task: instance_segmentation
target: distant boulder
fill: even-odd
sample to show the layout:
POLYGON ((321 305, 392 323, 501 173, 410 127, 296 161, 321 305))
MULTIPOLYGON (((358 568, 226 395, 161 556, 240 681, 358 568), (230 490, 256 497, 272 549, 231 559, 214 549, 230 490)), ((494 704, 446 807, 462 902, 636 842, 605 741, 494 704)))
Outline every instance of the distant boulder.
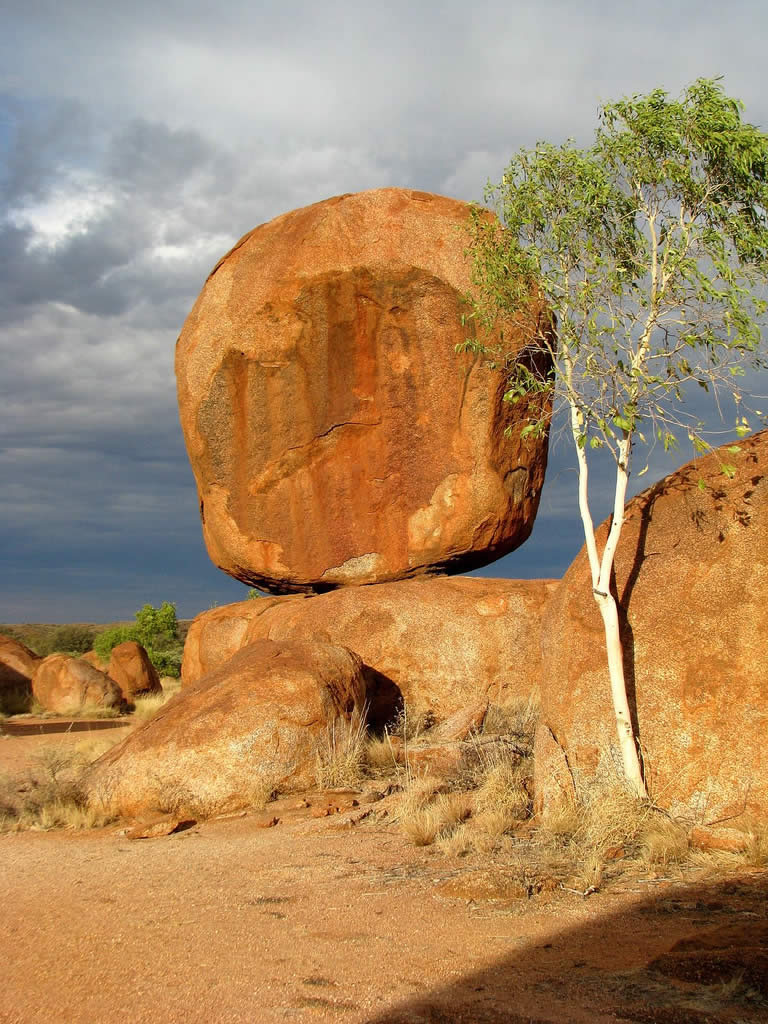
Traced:
POLYGON ((136 697, 163 692, 159 676, 144 647, 137 642, 129 640, 115 646, 112 650, 108 667, 105 672, 117 682, 126 701, 132 703, 136 697))
POLYGON ((38 666, 42 659, 21 642, 5 635, 0 635, 0 696, 11 691, 18 693, 31 693, 31 681, 38 666))
POLYGON ((91 709, 123 708, 125 702, 118 684, 105 673, 97 669, 87 661, 62 654, 52 654, 38 664, 32 682, 33 695, 44 709, 59 714, 77 714, 91 709))
POLYGON ((104 661, 96 651, 91 650, 79 656, 81 660, 85 661, 101 671, 106 672, 108 667, 108 661, 104 661))
POLYGON ((365 686, 360 658, 344 648, 318 643, 281 643, 261 639, 168 701, 154 717, 93 764, 88 784, 93 802, 127 816, 156 810, 202 817, 262 802, 274 788, 289 790, 311 787, 315 780, 317 751, 330 730, 364 714, 365 686))
MULTIPOLYGON (((662 805, 701 821, 725 820, 745 812, 764 815, 768 809, 768 656, 768 430, 739 442, 739 455, 720 450, 688 464, 630 501, 616 559, 614 588, 619 602, 630 705, 635 716, 650 792, 662 805), (720 469, 725 462, 737 467, 731 480, 720 469)), ((609 756, 617 741, 611 702, 602 621, 592 596, 587 555, 583 549, 566 573, 547 608, 543 630, 542 713, 537 751, 536 786, 538 806, 551 800, 563 781, 567 791, 592 775, 601 754, 609 756)), ((605 543, 609 520, 598 528, 600 546, 605 543)))

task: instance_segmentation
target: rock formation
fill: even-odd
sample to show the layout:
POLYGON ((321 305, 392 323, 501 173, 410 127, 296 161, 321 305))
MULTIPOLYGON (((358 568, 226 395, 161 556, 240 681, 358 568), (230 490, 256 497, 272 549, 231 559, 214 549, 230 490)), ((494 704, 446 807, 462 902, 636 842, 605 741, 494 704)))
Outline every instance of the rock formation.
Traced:
MULTIPOLYGON (((341 196, 283 215, 249 233, 216 265, 186 322, 178 342, 176 364, 181 422, 198 488, 205 541, 212 561, 233 577, 273 593, 326 590, 345 584, 384 582, 436 571, 461 572, 489 563, 524 542, 532 528, 546 467, 546 439, 524 442, 520 437, 529 409, 503 403, 504 378, 477 358, 456 356, 455 347, 475 328, 461 325, 462 300, 471 285, 461 230, 468 217, 467 203, 397 188, 341 196)), ((535 327, 547 329, 548 317, 533 303, 525 330, 508 330, 504 347, 525 351, 522 358, 542 360, 532 341, 535 327)))
POLYGON ((85 660, 62 654, 52 654, 38 664, 32 682, 33 695, 44 709, 59 714, 78 714, 88 709, 121 708, 125 703, 119 686, 115 681, 85 660))
POLYGON ((88 783, 92 801, 128 816, 155 810, 204 816, 245 807, 265 800, 273 789, 290 790, 313 785, 317 756, 331 729, 361 716, 365 692, 362 664, 357 655, 341 647, 318 643, 278 643, 261 639, 169 701, 153 718, 95 763, 88 783))
POLYGON ((0 635, 0 693, 11 690, 25 690, 31 692, 31 681, 41 658, 19 641, 4 635, 0 635))
MULTIPOLYGON (((705 822, 768 809, 768 759, 765 746, 768 725, 768 437, 768 430, 739 443, 740 455, 718 452, 686 465, 631 501, 616 558, 615 589, 620 604, 630 704, 634 709, 650 792, 665 806, 705 822), (736 475, 730 481, 720 470, 724 462, 736 464, 736 475)), ((537 760, 537 793, 552 794, 552 770, 568 770, 577 783, 594 771, 599 755, 616 743, 601 618, 593 600, 586 555, 583 549, 563 578, 548 607, 543 630, 542 721, 537 750, 549 752, 537 760)), ((604 544, 608 522, 601 525, 598 539, 604 544)))
POLYGON ((132 703, 136 697, 162 692, 159 676, 146 651, 138 642, 128 640, 112 648, 107 674, 117 682, 126 701, 132 703))
POLYGON ((284 641, 303 639, 340 644, 356 652, 374 672, 368 697, 374 724, 384 724, 392 715, 400 698, 416 713, 430 710, 440 721, 482 698, 502 706, 529 698, 537 689, 540 676, 540 622, 543 608, 557 581, 445 577, 341 589, 324 595, 269 598, 250 600, 204 612, 192 622, 185 645, 182 676, 185 689, 206 673, 218 668, 235 652, 261 638, 284 641))

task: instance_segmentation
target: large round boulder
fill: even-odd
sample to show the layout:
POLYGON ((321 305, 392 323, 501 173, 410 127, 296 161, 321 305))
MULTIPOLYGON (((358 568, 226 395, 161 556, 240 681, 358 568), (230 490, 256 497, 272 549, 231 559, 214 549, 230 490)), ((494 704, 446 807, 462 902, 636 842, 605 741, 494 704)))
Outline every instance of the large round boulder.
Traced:
POLYGON ((250 600, 204 612, 191 625, 185 645, 182 673, 184 687, 217 666, 242 647, 262 637, 278 640, 309 639, 340 644, 356 652, 373 673, 369 675, 369 700, 373 724, 385 724, 402 700, 415 713, 430 712, 440 721, 483 698, 501 706, 532 698, 539 685, 541 661, 539 641, 542 611, 557 582, 545 580, 507 580, 460 577, 442 577, 336 590, 325 595, 280 597, 250 600))
POLYGON ((0 695, 10 691, 31 692, 31 681, 41 658, 20 641, 5 635, 0 635, 0 695))
POLYGON ((135 641, 129 640, 115 646, 111 652, 107 674, 118 683, 125 699, 131 704, 136 697, 162 692, 159 676, 144 647, 135 641))
POLYGON ((91 709, 96 710, 122 708, 125 703, 119 685, 105 673, 99 670, 85 660, 62 654, 53 654, 42 660, 38 665, 32 681, 32 691, 39 704, 46 710, 59 714, 79 714, 91 709))
POLYGON ((205 816, 237 809, 265 800, 273 789, 292 790, 313 786, 318 752, 331 731, 342 732, 343 724, 362 719, 365 689, 361 660, 349 650, 327 644, 305 643, 279 643, 263 640, 249 646, 170 700, 156 715, 95 763, 88 782, 91 800, 113 812, 129 816, 156 810, 205 816))
MULTIPOLYGON (((740 453, 732 454, 722 449, 686 465, 631 501, 617 552, 614 584, 619 603, 630 706, 635 717, 650 793, 659 803, 705 822, 768 811, 768 657, 768 434, 767 430, 739 443, 740 453), (729 462, 736 466, 731 480, 721 470, 729 462)), ((559 788, 550 776, 558 771, 568 787, 591 776, 601 756, 614 754, 617 742, 611 702, 602 621, 593 598, 586 554, 583 549, 566 573, 549 606, 543 628, 542 714, 537 749, 548 754, 537 759, 537 792, 545 799, 559 788)), ((608 520, 597 531, 601 549, 609 526, 608 520)))
MULTIPOLYGON (((531 532, 546 468, 547 441, 520 438, 531 408, 504 403, 505 376, 488 368, 482 358, 456 355, 455 346, 474 333, 474 322, 461 323, 471 279, 465 248, 469 205, 431 194, 400 189, 383 189, 337 197, 284 215, 251 231, 216 265, 186 321, 177 345, 176 368, 181 422, 198 489, 205 542, 212 561, 235 578, 273 593, 327 590, 341 585, 389 581, 435 571, 462 572, 488 563, 520 545, 531 532)), ((537 330, 549 330, 549 317, 534 303, 505 333, 505 347, 528 360, 544 361, 543 350, 532 343, 537 330)))

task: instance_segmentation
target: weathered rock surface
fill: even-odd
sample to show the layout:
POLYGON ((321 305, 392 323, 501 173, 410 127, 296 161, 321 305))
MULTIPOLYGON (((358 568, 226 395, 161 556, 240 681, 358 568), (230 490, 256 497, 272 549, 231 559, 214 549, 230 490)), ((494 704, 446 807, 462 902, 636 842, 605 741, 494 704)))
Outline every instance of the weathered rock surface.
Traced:
POLYGON ((128 640, 112 648, 107 674, 117 682, 125 699, 130 703, 137 697, 162 692, 159 676, 144 647, 137 642, 128 640))
POLYGON ((101 671, 107 672, 109 661, 105 662, 96 651, 92 650, 80 655, 81 659, 87 662, 101 671))
MULTIPOLYGON (((430 194, 400 189, 383 189, 337 197, 284 215, 249 232, 215 267, 180 333, 176 358, 180 417, 198 489, 205 542, 212 561, 233 577, 273 593, 324 590, 346 584, 384 582, 438 570, 460 572, 486 564, 522 544, 532 528, 546 467, 547 441, 525 442, 519 437, 529 410, 502 402, 505 378, 471 356, 459 357, 454 350, 475 328, 461 325, 462 298, 472 285, 460 229, 468 220, 468 204, 430 194)), ((534 325, 550 322, 540 309, 532 305, 529 328, 506 331, 505 345, 520 349, 532 340, 534 325)), ((542 359, 541 351, 528 344, 524 358, 542 359)))
POLYGON ((22 643, 8 636, 0 635, 0 692, 12 689, 16 690, 31 689, 31 680, 39 664, 42 659, 22 643))
POLYGON ((540 629, 542 609, 558 582, 545 580, 502 580, 460 577, 442 577, 344 589, 309 597, 299 596, 250 600, 204 612, 192 622, 185 645, 182 672, 184 687, 218 666, 243 646, 264 636, 274 640, 312 639, 344 645, 359 654, 365 665, 374 670, 369 689, 372 722, 382 724, 390 717, 401 694, 414 714, 430 710, 440 721, 482 699, 503 706, 529 697, 538 688, 540 676, 540 629))
POLYGON ((125 704, 119 685, 105 673, 97 669, 87 661, 62 654, 53 654, 42 660, 36 669, 32 682, 33 695, 45 710, 61 714, 79 713, 88 708, 107 708, 120 707, 125 704))
MULTIPOLYGON (((684 466, 630 502, 616 560, 615 589, 620 602, 630 702, 634 707, 651 793, 664 805, 704 822, 768 810, 768 657, 768 434, 767 430, 739 443, 741 454, 716 453, 684 466), (730 481, 719 469, 724 461, 736 464, 736 476, 730 481)), ((575 775, 592 773, 600 752, 616 744, 601 617, 593 600, 586 555, 583 549, 564 577, 547 610, 543 632, 542 709, 541 730, 549 729, 575 775)), ((542 762, 537 761, 537 796, 550 786, 542 762)), ((604 543, 608 522, 599 527, 600 544, 604 543)))
POLYGON ((183 813, 197 817, 232 811, 264 800, 275 787, 284 790, 307 788, 314 783, 318 743, 324 742, 331 724, 361 714, 366 688, 360 658, 344 648, 318 643, 279 643, 263 640, 253 644, 170 700, 156 715, 93 765, 88 785, 92 800, 128 817, 151 810, 177 815, 183 813))

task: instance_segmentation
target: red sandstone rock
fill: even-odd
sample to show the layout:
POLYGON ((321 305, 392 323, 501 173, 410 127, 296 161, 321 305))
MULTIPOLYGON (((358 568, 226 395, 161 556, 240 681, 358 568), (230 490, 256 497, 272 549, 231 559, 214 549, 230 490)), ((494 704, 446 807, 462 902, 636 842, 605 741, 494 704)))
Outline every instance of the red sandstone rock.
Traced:
POLYGON ((94 764, 88 783, 91 800, 127 817, 153 810, 205 818, 263 802, 273 789, 294 790, 310 787, 314 781, 317 747, 332 722, 361 714, 365 689, 359 657, 344 648, 318 643, 276 643, 265 639, 253 644, 170 700, 157 714, 94 764))
POLYGON ((39 663, 32 681, 33 695, 44 709, 59 714, 78 714, 88 708, 120 708, 124 702, 119 686, 115 681, 86 661, 61 654, 52 654, 39 663))
POLYGON ((125 699, 130 703, 138 696, 162 692, 159 676, 144 647, 134 641, 126 641, 112 648, 107 674, 118 683, 125 699))
POLYGON ((41 658, 19 641, 4 635, 0 635, 0 693, 9 690, 31 690, 31 680, 40 662, 41 658))
MULTIPOLYGON (((176 368, 181 421, 198 488, 205 541, 212 561, 233 577, 274 593, 327 589, 344 584, 382 582, 439 570, 459 572, 488 563, 518 546, 531 532, 546 468, 546 439, 526 443, 519 437, 529 411, 503 402, 504 377, 472 356, 456 356, 455 349, 475 328, 461 325, 462 298, 472 285, 461 230, 468 218, 468 204, 430 194, 400 189, 384 189, 333 198, 284 215, 249 232, 215 267, 185 324, 177 345, 176 368)), ((508 330, 505 345, 522 349, 545 314, 532 305, 529 330, 508 330)), ((527 348, 528 357, 542 359, 541 350, 527 348)))
POLYGON ((479 700, 464 708, 460 709, 430 732, 431 740, 441 742, 462 741, 468 738, 470 734, 479 731, 483 724, 488 708, 488 700, 479 700))
POLYGON ((375 671, 369 681, 370 719, 381 725, 392 715, 397 698, 402 696, 413 714, 430 711, 441 721, 458 711, 481 701, 505 706, 530 697, 540 684, 540 615, 557 581, 444 577, 383 584, 373 587, 345 588, 323 595, 251 600, 202 612, 192 623, 185 644, 182 673, 184 687, 221 664, 244 645, 264 636, 276 640, 312 639, 344 645, 359 654, 366 666, 375 671))
MULTIPOLYGON (((615 586, 621 606, 630 702, 635 708, 650 791, 661 804, 702 821, 722 820, 743 811, 763 815, 768 809, 768 657, 768 434, 767 430, 739 443, 740 455, 716 453, 686 465, 628 503, 627 516, 616 559, 615 586), (731 481, 719 470, 722 461, 736 464, 736 475, 731 481)), ((564 577, 547 610, 543 631, 542 708, 541 729, 550 728, 575 775, 592 773, 601 750, 616 744, 601 617, 592 598, 586 554, 583 549, 564 577)), ((537 794, 549 784, 537 760, 537 794)), ((600 526, 599 539, 602 548, 608 524, 600 526)))
POLYGON ((750 839, 748 834, 732 828, 718 828, 695 826, 689 833, 689 842, 691 846, 705 850, 713 850, 737 853, 743 852, 749 847, 750 839))
POLYGON ((99 670, 105 672, 107 671, 109 662, 104 660, 98 655, 96 651, 92 650, 80 655, 80 658, 99 670))

